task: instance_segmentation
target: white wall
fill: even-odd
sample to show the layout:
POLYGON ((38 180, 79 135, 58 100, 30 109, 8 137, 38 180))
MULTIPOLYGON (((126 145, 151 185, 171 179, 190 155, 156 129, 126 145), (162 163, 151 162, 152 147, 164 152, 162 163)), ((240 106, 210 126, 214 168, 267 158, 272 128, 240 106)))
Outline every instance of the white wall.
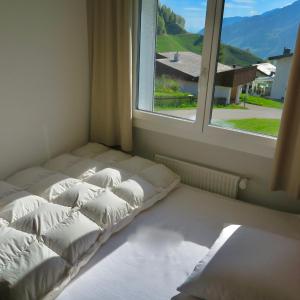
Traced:
POLYGON ((182 92, 186 92, 194 95, 198 95, 198 81, 192 82, 194 81, 189 81, 181 79, 177 79, 176 77, 176 80, 179 84, 180 85, 180 89, 182 92))
POLYGON ((276 68, 276 72, 274 80, 271 91, 271 98, 277 99, 281 99, 285 97, 286 90, 290 71, 291 68, 292 56, 288 56, 290 57, 282 58, 280 59, 275 62, 276 68))
POLYGON ((71 149, 86 142, 88 137, 89 96, 88 91, 88 61, 86 15, 85 0, 0 0, 0 137, 1 141, 0 154, 0 179, 24 167, 39 163, 52 156, 71 149))
POLYGON ((214 98, 226 98, 227 100, 226 104, 230 104, 230 98, 231 92, 231 88, 227 87, 219 86, 215 86, 214 93, 214 98))
POLYGON ((228 149, 175 137, 146 130, 134 128, 135 153, 145 157, 152 158, 154 154, 158 153, 187 161, 196 163, 236 174, 240 174, 250 178, 248 189, 239 193, 239 199, 249 202, 281 210, 300 213, 300 201, 288 198, 286 194, 282 192, 270 192, 269 187, 269 182, 272 169, 272 160, 265 158, 228 149))

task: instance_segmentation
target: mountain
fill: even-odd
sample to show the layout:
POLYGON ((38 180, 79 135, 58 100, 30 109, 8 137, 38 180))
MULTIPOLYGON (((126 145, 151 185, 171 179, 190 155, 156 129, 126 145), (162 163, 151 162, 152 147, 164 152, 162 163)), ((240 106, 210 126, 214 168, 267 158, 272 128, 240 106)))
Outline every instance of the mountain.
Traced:
MULTIPOLYGON (((198 54, 202 54, 203 42, 203 36, 198 34, 194 34, 186 33, 187 34, 167 35, 157 35, 156 52, 183 51, 190 51, 198 54)), ((242 50, 228 45, 222 44, 221 47, 221 53, 219 56, 219 61, 225 64, 230 65, 246 66, 262 61, 260 58, 247 51, 242 50)))
POLYGON ((179 34, 186 33, 186 30, 184 29, 185 25, 185 20, 182 16, 175 14, 173 10, 172 10, 168 7, 159 3, 158 3, 157 24, 157 33, 158 35, 165 34, 179 34))
POLYGON ((233 25, 241 21, 242 20, 248 18, 246 17, 234 16, 236 17, 232 17, 224 18, 223 21, 223 26, 229 25, 233 25))
MULTIPOLYGON (((246 18, 249 18, 247 17, 236 16, 234 17, 228 17, 223 19, 223 25, 222 25, 223 27, 227 25, 232 25, 237 23, 246 18)), ((204 30, 205 32, 204 28, 198 32, 200 33, 198 34, 204 35, 204 30)))
POLYGON ((269 11, 263 14, 250 17, 242 17, 224 18, 223 22, 221 39, 223 43, 228 44, 243 49, 248 49, 253 53, 260 57, 266 58, 268 57, 282 54, 284 47, 294 49, 297 32, 300 21, 300 0, 298 0, 287 6, 269 11))

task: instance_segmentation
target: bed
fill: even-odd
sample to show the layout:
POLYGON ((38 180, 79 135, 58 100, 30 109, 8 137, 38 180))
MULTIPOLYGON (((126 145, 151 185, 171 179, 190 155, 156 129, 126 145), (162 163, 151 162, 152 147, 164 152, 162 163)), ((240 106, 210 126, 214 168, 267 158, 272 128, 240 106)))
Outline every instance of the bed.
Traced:
POLYGON ((35 166, 19 171, 0 182, 0 299, 9 300, 54 299, 103 244, 115 233, 123 229, 140 213, 162 199, 179 184, 180 177, 161 164, 106 147, 99 144, 88 144, 70 153, 63 154, 48 161, 43 166, 35 166))
POLYGON ((58 299, 136 299, 143 300, 170 299, 177 294, 176 289, 192 271, 196 263, 206 255, 226 224, 243 224, 300 240, 300 219, 296 216, 255 206, 182 184, 178 187, 179 177, 164 166, 142 158, 117 151, 98 144, 89 144, 70 153, 63 154, 48 161, 41 166, 35 166, 18 172, 8 177, 5 182, 0 182, 0 299, 55 299, 58 295, 58 299))
MULTIPOLYGON (((62 300, 74 300, 78 299, 94 300, 98 299, 109 300, 129 300, 133 299, 146 300, 164 300, 169 299, 178 294, 177 287, 182 284, 198 262, 205 256, 216 239, 225 224, 241 224, 296 239, 300 239, 300 217, 294 215, 252 205, 215 194, 206 192, 183 184, 164 199, 149 210, 143 212, 126 228, 116 234, 103 246, 57 299, 62 300)), ((192 297, 184 299, 196 299, 192 297)))

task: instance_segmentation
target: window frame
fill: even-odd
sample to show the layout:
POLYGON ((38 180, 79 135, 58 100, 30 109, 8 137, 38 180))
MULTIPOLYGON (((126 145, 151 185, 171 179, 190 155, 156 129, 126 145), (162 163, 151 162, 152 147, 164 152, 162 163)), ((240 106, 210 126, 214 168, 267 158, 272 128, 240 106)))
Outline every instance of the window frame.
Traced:
MULTIPOLYGON (((161 114, 155 112, 138 109, 138 104, 152 101, 152 107, 153 105, 154 80, 152 84, 152 93, 144 95, 139 92, 136 101, 133 106, 133 123, 134 127, 170 135, 182 138, 214 145, 257 155, 270 158, 274 156, 277 138, 239 130, 219 127, 210 124, 210 118, 212 110, 212 98, 214 87, 216 68, 224 6, 225 0, 207 0, 207 6, 205 24, 205 31, 203 47, 201 73, 198 84, 198 98, 196 116, 196 120, 194 121, 161 114)), ((140 14, 140 39, 138 40, 140 49, 138 72, 139 84, 139 88, 150 84, 144 78, 155 77, 155 48, 157 0, 140 0, 141 7, 140 14), (152 14, 152 21, 148 19, 151 24, 144 24, 143 15, 148 17, 152 14), (146 4, 147 9, 153 9, 149 15, 144 9, 146 4), (154 41, 149 39, 149 35, 154 37, 154 41), (149 58, 150 53, 153 58, 150 62, 149 58), (153 73, 148 73, 151 68, 153 73), (153 64, 149 69, 149 63, 153 64), (152 50, 151 54, 148 49, 152 50)))

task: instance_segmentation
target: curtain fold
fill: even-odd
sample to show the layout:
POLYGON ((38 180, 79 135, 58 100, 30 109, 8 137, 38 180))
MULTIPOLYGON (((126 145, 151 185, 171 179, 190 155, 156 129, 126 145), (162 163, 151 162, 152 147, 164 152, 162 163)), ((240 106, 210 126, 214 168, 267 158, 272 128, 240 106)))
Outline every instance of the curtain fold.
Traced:
POLYGON ((87 0, 89 49, 90 69, 91 108, 90 119, 90 140, 94 142, 99 142, 109 146, 120 146, 122 150, 129 152, 132 150, 132 110, 133 88, 133 63, 134 49, 133 44, 135 33, 135 0, 87 0))
POLYGON ((275 156, 273 174, 271 184, 271 190, 283 190, 293 197, 300 199, 300 27, 299 27, 297 40, 288 84, 283 112, 275 156))

